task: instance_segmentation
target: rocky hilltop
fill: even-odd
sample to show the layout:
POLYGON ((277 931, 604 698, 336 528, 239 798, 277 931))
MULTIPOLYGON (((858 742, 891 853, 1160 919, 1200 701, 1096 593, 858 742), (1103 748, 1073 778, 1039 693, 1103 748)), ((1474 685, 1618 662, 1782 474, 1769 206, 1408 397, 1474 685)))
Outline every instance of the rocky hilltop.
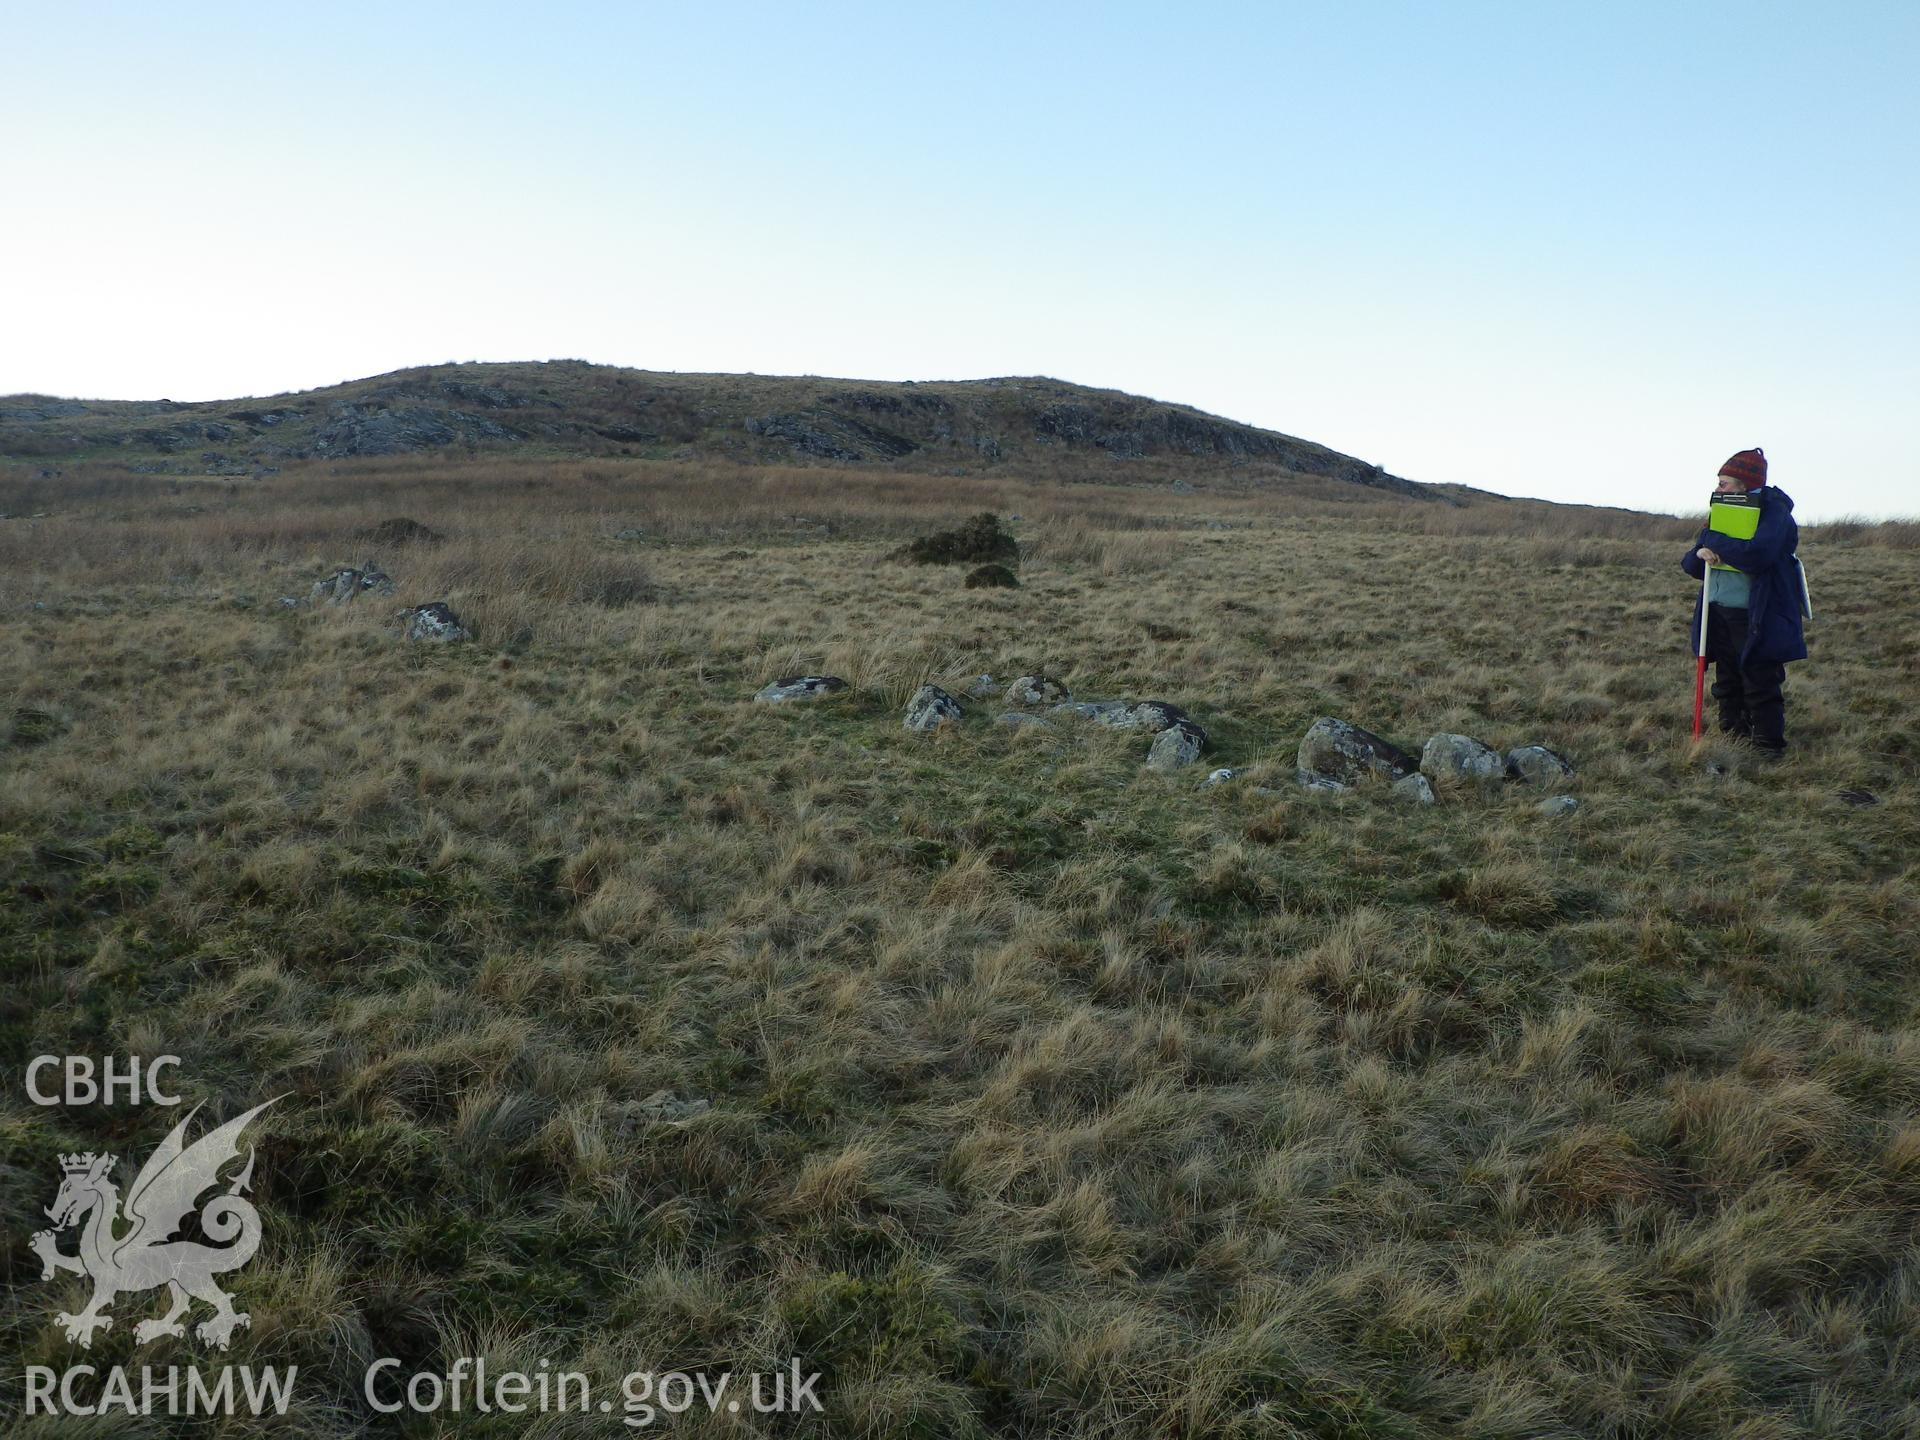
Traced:
POLYGON ((729 457, 746 463, 864 465, 945 470, 1050 465, 1067 456, 1096 462, 1191 461, 1330 479, 1417 496, 1428 489, 1321 445, 1174 404, 1037 376, 944 382, 877 382, 822 378, 650 372, 571 361, 425 366, 331 387, 261 399, 191 403, 70 400, 31 395, 0 396, 0 456, 23 460, 122 459, 158 471, 241 473, 284 461, 513 447, 535 452, 672 458, 729 457))

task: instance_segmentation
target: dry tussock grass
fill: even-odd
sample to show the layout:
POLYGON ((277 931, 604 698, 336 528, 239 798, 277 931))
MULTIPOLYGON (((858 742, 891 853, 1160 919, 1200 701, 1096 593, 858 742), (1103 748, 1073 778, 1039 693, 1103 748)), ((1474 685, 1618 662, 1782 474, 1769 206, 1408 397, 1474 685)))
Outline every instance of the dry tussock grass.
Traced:
MULTIPOLYGON (((1920 1039, 1913 1030, 1918 666, 1903 545, 1853 531, 1806 547, 1824 613, 1790 688, 1795 756, 1778 772, 1687 737, 1686 585, 1671 524, 1637 520, 1575 538, 1481 504, 1460 521, 1397 501, 994 483, 962 494, 917 478, 567 463, 555 468, 400 464, 285 475, 263 491, 93 484, 35 525, 0 524, 9 714, 0 791, 1 942, 12 966, 5 1064, 39 1053, 181 1053, 190 1097, 234 1109, 285 1089, 255 1171, 270 1238, 243 1291, 255 1318, 231 1358, 301 1366, 317 1433, 351 1433, 367 1355, 532 1357, 608 1375, 649 1365, 776 1370, 795 1352, 826 1373, 824 1434, 1908 1434, 1915 1428, 1920 1039), (1552 822, 1517 793, 1454 793, 1432 810, 1289 788, 1293 745, 1315 714, 1345 714, 1412 745, 1440 728, 1556 747, 1580 763, 1578 815, 1552 822), (983 714, 937 738, 902 733, 897 711, 918 683, 1042 669, 1086 694, 1168 698, 1194 711, 1247 782, 1211 789, 1142 772, 1138 738, 1102 731, 1002 732, 983 714), (475 646, 409 650, 384 627, 389 601, 295 614, 274 601, 360 553, 359 531, 399 514, 447 535, 384 557, 406 599, 449 598, 479 627, 475 646), (899 540, 988 506, 1022 515, 1022 589, 968 593, 957 570, 887 563, 899 540), (843 674, 847 695, 797 710, 745 703, 766 679, 804 669, 843 674)), ((59 1150, 151 1144, 158 1120, 31 1109, 9 1098, 4 1203, 19 1242, 59 1150)), ((23 1363, 67 1363, 49 1320, 73 1287, 16 1283, 4 1324, 23 1363)), ((129 1325, 89 1359, 129 1359, 129 1325)))

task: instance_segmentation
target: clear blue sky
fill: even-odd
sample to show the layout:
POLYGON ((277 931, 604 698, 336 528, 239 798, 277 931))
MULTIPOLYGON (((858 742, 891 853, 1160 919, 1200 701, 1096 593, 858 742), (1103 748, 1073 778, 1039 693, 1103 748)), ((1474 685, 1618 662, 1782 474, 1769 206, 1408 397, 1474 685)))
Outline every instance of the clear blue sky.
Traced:
POLYGON ((1759 443, 1805 515, 1919 511, 1920 3, 1746 4, 646 5, 33 6, 10 14, 0 54, 0 117, 7 131, 0 391, 187 399, 275 393, 431 361, 571 357, 650 368, 925 379, 1040 373, 1172 399, 1324 442, 1419 480, 1691 510, 1729 452, 1759 443))

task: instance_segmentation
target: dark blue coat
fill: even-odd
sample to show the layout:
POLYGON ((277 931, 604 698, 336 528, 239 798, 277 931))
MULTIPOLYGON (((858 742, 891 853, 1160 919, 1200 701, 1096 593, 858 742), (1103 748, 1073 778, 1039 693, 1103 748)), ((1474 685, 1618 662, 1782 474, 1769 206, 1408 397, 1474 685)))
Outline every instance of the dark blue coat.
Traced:
MULTIPOLYGON (((1763 509, 1753 539, 1741 540, 1703 527, 1683 557, 1682 568, 1698 582, 1706 566, 1695 553, 1702 545, 1715 551, 1725 562, 1747 573, 1750 581, 1748 636, 1739 662, 1786 662, 1807 658, 1802 619, 1802 583, 1795 558, 1798 536, 1791 497, 1769 486, 1758 491, 1763 509)), ((1691 638, 1696 646, 1700 627, 1699 601, 1696 597, 1691 638)))

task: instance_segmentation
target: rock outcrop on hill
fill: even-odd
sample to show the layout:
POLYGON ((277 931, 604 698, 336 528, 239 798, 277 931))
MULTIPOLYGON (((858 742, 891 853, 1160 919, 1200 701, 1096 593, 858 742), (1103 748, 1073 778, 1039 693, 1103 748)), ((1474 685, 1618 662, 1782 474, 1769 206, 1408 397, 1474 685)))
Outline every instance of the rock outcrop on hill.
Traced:
POLYGON ((122 458, 178 473, 246 473, 247 466, 290 459, 351 459, 451 450, 535 447, 540 451, 672 459, 711 457, 761 464, 882 465, 948 474, 1005 465, 1054 467, 1076 456, 1101 477, 1119 479, 1140 463, 1187 469, 1201 485, 1242 468, 1267 477, 1315 477, 1428 500, 1443 500, 1441 493, 1312 442, 1167 402, 1040 377, 924 382, 857 382, 824 378, 649 372, 571 361, 422 367, 311 391, 246 401, 82 401, 34 395, 0 396, 0 458, 122 458))

